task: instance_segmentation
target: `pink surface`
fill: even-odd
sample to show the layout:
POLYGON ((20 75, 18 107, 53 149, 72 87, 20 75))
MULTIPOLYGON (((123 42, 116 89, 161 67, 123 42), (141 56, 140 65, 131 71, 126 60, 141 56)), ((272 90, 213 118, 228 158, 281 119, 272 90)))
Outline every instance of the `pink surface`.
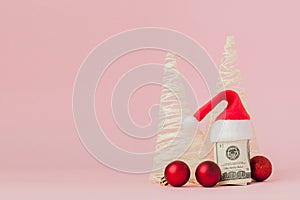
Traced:
MULTIPOLYGON (((299 53, 300 39, 298 1, 214 1, 81 1, 62 0, 58 1, 12 1, 1 1, 0 12, 0 89, 1 93, 0 104, 0 131, 1 135, 0 146, 0 199, 51 199, 55 198, 90 199, 98 199, 102 197, 140 199, 160 199, 174 197, 180 198, 223 197, 233 199, 247 196, 249 199, 273 196, 274 200, 298 194, 300 160, 298 154, 300 150, 298 129, 300 96, 297 91, 299 86, 299 53), (244 187, 221 187, 210 189, 195 187, 184 189, 162 188, 148 182, 147 175, 134 175, 124 174, 108 169, 93 159, 82 146, 75 130, 72 114, 72 89, 76 74, 81 64, 91 50, 99 43, 113 34, 130 29, 145 26, 154 26, 176 30, 190 36, 204 46, 216 63, 220 60, 226 35, 231 34, 236 36, 239 56, 239 64, 244 80, 243 84, 247 91, 249 107, 251 111, 262 153, 266 155, 273 161, 274 173, 269 181, 244 187)), ((103 81, 114 81, 131 67, 151 61, 163 62, 164 54, 152 51, 134 53, 113 64, 103 81), (118 62, 123 64, 125 68, 117 68, 118 62)), ((145 116, 148 106, 158 101, 159 88, 153 87, 153 98, 145 98, 142 92, 133 97, 134 105, 130 110, 137 124, 147 124, 149 119, 145 116)), ((140 152, 153 150, 154 141, 133 141, 119 134, 113 124, 107 122, 107 128, 112 133, 108 137, 124 149, 140 152)), ((192 74, 192 68, 183 72, 196 87, 200 105, 207 101, 209 96, 200 78, 192 74)), ((107 113, 100 108, 105 103, 100 101, 96 109, 101 120, 100 112, 107 113)), ((109 94, 110 86, 102 91, 98 87, 97 96, 102 92, 109 94)))

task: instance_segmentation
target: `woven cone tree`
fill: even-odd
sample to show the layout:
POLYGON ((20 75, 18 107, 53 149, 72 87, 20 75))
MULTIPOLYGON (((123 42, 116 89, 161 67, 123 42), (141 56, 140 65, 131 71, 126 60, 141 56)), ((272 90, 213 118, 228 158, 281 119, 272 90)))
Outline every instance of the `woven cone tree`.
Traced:
MULTIPOLYGON (((235 38, 232 36, 227 36, 223 54, 220 65, 219 72, 220 77, 216 89, 216 94, 226 89, 231 89, 236 91, 239 95, 248 113, 250 113, 247 108, 246 99, 246 95, 245 91, 241 86, 242 79, 240 70, 236 67, 237 63, 237 52, 235 46, 235 38)), ((222 102, 221 104, 217 105, 210 116, 208 125, 207 129, 208 131, 215 119, 226 107, 226 103, 222 102)), ((259 154, 259 148, 257 140, 253 126, 252 125, 253 132, 253 136, 250 142, 250 150, 251 155, 259 154)), ((200 154, 200 157, 208 156, 209 153, 212 149, 212 145, 209 140, 209 137, 207 137, 202 150, 200 154)), ((210 156, 211 158, 211 153, 210 156)))
POLYGON ((153 169, 155 169, 150 175, 150 180, 154 182, 159 182, 164 175, 164 170, 167 165, 175 159, 181 160, 187 163, 191 170, 191 175, 190 182, 195 184, 194 170, 199 163, 199 154, 198 154, 202 140, 202 134, 197 128, 198 134, 182 133, 182 124, 185 117, 193 115, 193 110, 187 99, 182 77, 180 73, 176 68, 177 63, 176 60, 176 56, 172 53, 167 53, 166 58, 166 63, 164 66, 164 71, 163 75, 159 117, 160 120, 156 142, 156 150, 153 162, 153 169), (184 147, 188 148, 183 152, 184 147), (179 158, 175 156, 179 154, 179 158))

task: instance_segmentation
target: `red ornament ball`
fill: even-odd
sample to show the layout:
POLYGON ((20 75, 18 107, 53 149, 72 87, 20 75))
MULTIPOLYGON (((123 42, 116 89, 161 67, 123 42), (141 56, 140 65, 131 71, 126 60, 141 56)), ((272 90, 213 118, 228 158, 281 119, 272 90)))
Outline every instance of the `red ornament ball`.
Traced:
POLYGON ((170 163, 165 169, 164 175, 166 179, 169 184, 175 187, 178 187, 182 186, 187 183, 190 177, 190 170, 187 164, 181 161, 177 160, 170 163))
POLYGON ((266 157, 262 156, 256 156, 252 158, 251 158, 250 162, 251 170, 251 178, 255 180, 256 181, 260 182, 265 180, 271 175, 272 171, 272 165, 270 161, 266 157))
POLYGON ((200 163, 197 168, 195 174, 197 180, 202 186, 207 187, 212 187, 216 185, 219 181, 221 177, 221 171, 218 165, 215 163, 211 161, 206 161, 201 163, 200 163))

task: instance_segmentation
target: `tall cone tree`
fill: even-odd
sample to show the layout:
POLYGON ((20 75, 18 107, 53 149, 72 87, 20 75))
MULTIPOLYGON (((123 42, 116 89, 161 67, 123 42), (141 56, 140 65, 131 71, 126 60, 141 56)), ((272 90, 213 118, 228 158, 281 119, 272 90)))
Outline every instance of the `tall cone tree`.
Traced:
MULTIPOLYGON (((223 54, 219 70, 220 79, 219 80, 216 87, 216 94, 225 89, 230 89, 234 90, 239 94, 244 105, 248 112, 250 113, 247 108, 246 99, 246 92, 241 86, 242 79, 240 70, 237 67, 237 53, 235 45, 236 45, 235 38, 232 36, 227 36, 223 54)), ((225 102, 217 105, 210 116, 207 131, 210 127, 219 113, 223 111, 226 106, 225 102)), ((253 133, 253 137, 250 142, 251 155, 255 155, 255 154, 259 153, 259 148, 257 140, 253 126, 252 125, 253 133)), ((212 145, 210 143, 207 138, 205 142, 204 148, 202 152, 202 156, 208 153, 208 151, 212 149, 212 145)))

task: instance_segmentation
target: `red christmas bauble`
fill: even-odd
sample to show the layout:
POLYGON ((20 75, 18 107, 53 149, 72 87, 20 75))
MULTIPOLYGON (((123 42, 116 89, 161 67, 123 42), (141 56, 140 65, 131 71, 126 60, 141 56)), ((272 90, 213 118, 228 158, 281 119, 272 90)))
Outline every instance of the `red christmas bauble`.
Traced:
POLYGON ((221 171, 218 165, 215 163, 211 161, 206 161, 201 163, 200 163, 197 168, 195 174, 197 180, 202 186, 207 187, 212 187, 216 185, 219 181, 221 177, 221 171))
POLYGON ((272 165, 270 161, 266 157, 262 156, 256 156, 252 158, 251 158, 250 162, 251 170, 251 178, 255 180, 256 181, 260 182, 265 180, 271 175, 272 171, 272 165))
POLYGON ((187 164, 181 161, 177 161, 179 160, 172 162, 165 168, 164 176, 169 184, 175 187, 179 187, 182 186, 187 183, 190 177, 190 170, 187 164))

